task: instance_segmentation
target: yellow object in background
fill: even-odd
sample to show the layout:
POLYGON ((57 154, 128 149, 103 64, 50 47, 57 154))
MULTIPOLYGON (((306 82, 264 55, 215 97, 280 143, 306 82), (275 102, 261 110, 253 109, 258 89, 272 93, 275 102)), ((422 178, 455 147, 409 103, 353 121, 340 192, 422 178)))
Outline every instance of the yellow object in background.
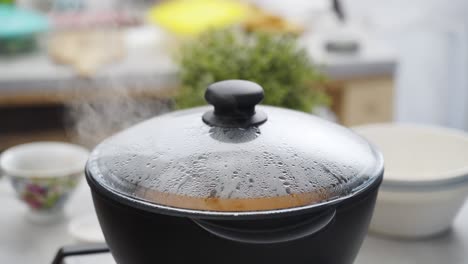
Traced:
POLYGON ((174 0, 164 2, 153 7, 149 12, 148 17, 151 22, 159 25, 174 33, 181 35, 196 35, 208 29, 224 27, 241 22, 248 16, 249 6, 237 1, 219 0, 174 0))

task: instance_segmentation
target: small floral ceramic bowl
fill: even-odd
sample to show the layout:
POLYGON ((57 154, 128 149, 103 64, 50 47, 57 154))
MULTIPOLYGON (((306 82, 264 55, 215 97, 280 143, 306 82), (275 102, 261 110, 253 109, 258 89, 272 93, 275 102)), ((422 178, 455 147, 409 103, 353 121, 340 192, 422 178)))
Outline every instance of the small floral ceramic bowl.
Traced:
POLYGON ((0 157, 0 167, 4 173, 10 180, 19 198, 27 204, 30 209, 27 217, 36 222, 50 222, 64 217, 63 209, 65 203, 81 178, 83 178, 84 168, 89 153, 85 148, 71 144, 59 142, 36 142, 15 146, 5 151, 0 157))

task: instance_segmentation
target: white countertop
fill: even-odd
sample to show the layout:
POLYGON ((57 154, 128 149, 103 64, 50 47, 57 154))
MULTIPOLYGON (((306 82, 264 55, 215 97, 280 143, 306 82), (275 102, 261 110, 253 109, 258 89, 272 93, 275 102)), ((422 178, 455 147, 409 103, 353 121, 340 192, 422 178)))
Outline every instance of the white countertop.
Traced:
POLYGON ((120 85, 137 86, 151 85, 153 87, 158 88, 170 85, 175 83, 177 68, 171 60, 168 55, 157 52, 148 52, 127 51, 127 55, 120 61, 106 66, 99 70, 93 78, 82 78, 78 76, 74 70, 67 66, 55 64, 46 54, 38 52, 31 54, 8 58, 0 58, 0 92, 5 93, 21 93, 33 90, 42 89, 63 91, 69 89, 73 89, 84 85, 102 87, 117 83, 120 85))
MULTIPOLYGON (((49 264, 60 246, 79 243, 67 232, 67 222, 52 225, 39 225, 30 223, 25 217, 26 207, 15 198, 11 187, 6 179, 2 178, 0 182, 0 263, 29 264, 49 264)), ((456 264, 466 264, 468 260, 468 204, 465 204, 451 231, 438 237, 430 239, 410 241, 393 240, 371 235, 367 237, 359 254, 355 264, 456 264)), ((66 209, 69 219, 94 212, 88 187, 83 180, 77 191, 72 198, 66 209)), ((65 264, 109 264, 113 263, 111 256, 107 254, 69 258, 65 264)))
MULTIPOLYGON (((57 91, 64 92, 84 86, 88 86, 109 88, 109 84, 117 83, 121 86, 145 86, 153 89, 164 88, 176 84, 177 67, 170 58, 169 46, 159 34, 157 30, 144 27, 127 30, 126 35, 126 55, 122 60, 106 66, 99 70, 94 77, 87 79, 80 78, 70 67, 56 64, 49 58, 45 51, 8 58, 0 58, 0 94, 22 94, 41 89, 41 91, 57 91), (139 43, 141 35, 147 34, 153 31, 157 43, 151 48, 139 43)), ((392 75, 395 69, 397 58, 392 50, 382 43, 368 38, 361 38, 362 44, 361 52, 351 56, 347 55, 343 56, 330 54, 324 51, 322 38, 319 34, 310 36, 304 36, 302 40, 312 59, 321 69, 328 76, 333 79, 341 79, 365 77, 380 75, 392 75)))
POLYGON ((328 36, 322 33, 313 34, 304 37, 303 42, 311 58, 316 65, 322 69, 325 74, 335 80, 342 80, 376 76, 389 76, 395 73, 397 65, 397 56, 395 51, 379 39, 374 38, 362 32, 356 32, 355 40, 359 43, 358 52, 349 54, 342 54, 325 51, 326 42, 331 38, 333 39, 332 35, 328 36))

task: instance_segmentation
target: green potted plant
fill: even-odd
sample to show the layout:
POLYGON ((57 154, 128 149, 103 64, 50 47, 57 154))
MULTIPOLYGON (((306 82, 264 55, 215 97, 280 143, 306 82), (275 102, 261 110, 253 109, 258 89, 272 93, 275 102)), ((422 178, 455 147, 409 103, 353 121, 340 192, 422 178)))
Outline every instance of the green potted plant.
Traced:
POLYGON ((284 34, 259 32, 252 32, 248 33, 237 29, 225 29, 221 30, 210 31, 200 35, 196 38, 183 44, 177 57, 180 71, 181 88, 176 99, 177 108, 186 108, 205 104, 203 96, 207 85, 214 82, 227 79, 241 79, 250 80, 260 84, 264 89, 266 94, 264 104, 289 108, 308 112, 312 111, 314 107, 328 104, 329 99, 322 89, 321 84, 324 78, 316 69, 304 49, 299 47, 296 37, 284 34))

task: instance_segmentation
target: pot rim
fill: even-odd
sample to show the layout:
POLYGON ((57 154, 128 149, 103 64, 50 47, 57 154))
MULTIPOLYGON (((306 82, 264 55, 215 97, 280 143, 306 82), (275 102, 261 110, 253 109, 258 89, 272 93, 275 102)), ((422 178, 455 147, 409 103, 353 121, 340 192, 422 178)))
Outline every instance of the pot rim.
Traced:
MULTIPOLYGON (((181 217, 197 218, 219 220, 233 220, 233 216, 237 220, 259 219, 272 218, 295 215, 319 211, 332 207, 336 207, 340 204, 353 198, 364 194, 380 186, 382 182, 384 169, 381 165, 381 169, 375 173, 376 177, 358 190, 350 195, 319 203, 304 206, 280 209, 257 211, 226 211, 226 212, 202 210, 197 210, 173 207, 153 203, 135 198, 115 191, 100 185, 92 176, 87 166, 85 170, 85 173, 88 184, 93 191, 110 199, 124 204, 130 207, 140 209, 146 211, 181 217)), ((383 164, 383 159, 379 159, 381 160, 383 164)))

